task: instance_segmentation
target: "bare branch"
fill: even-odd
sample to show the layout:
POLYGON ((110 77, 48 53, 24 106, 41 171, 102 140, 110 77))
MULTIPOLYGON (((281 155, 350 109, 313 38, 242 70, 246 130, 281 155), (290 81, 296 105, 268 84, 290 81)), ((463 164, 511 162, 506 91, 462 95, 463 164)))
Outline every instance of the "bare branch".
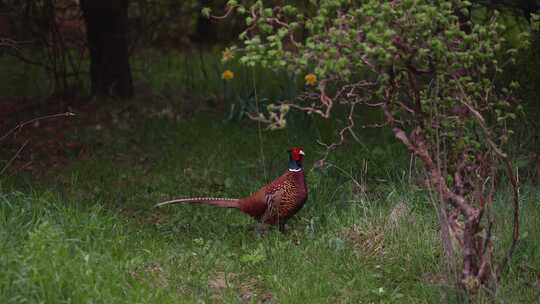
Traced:
POLYGON ((19 124, 13 128, 11 129, 1 137, 0 138, 0 142, 7 138, 8 137, 12 134, 20 130, 27 125, 31 124, 35 122, 47 119, 55 118, 60 117, 66 117, 75 116, 75 114, 71 112, 64 112, 66 113, 62 113, 56 114, 43 116, 32 119, 19 124))
POLYGON ((19 156, 22 151, 26 146, 29 142, 29 140, 26 140, 23 144, 13 156, 0 171, 0 176, 4 173, 14 160, 19 156))

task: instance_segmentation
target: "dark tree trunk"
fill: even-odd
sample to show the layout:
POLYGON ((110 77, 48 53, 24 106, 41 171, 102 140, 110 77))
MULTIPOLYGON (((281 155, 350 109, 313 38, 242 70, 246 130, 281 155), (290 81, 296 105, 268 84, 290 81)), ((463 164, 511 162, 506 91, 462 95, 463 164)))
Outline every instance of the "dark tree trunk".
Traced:
POLYGON ((90 66, 91 88, 92 95, 103 96, 111 96, 125 98, 133 97, 133 88, 131 72, 129 63, 128 42, 128 0, 81 0, 80 3, 83 11, 86 27, 88 44, 90 51, 90 66))

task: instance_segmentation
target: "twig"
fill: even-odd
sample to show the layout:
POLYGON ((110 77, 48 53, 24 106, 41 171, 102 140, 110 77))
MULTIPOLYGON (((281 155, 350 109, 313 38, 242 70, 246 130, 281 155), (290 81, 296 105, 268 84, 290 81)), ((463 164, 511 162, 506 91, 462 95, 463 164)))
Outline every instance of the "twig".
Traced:
POLYGON ((348 124, 339 131, 339 137, 340 137, 338 142, 334 142, 328 145, 318 141, 318 143, 326 147, 326 150, 323 156, 323 158, 318 161, 319 165, 323 165, 330 153, 332 151, 339 146, 341 146, 345 141, 345 132, 349 132, 356 141, 361 144, 361 142, 354 132, 355 123, 353 117, 355 109, 356 103, 351 103, 348 118, 348 124))
MULTIPOLYGON (((268 180, 268 175, 267 175, 265 158, 263 141, 261 125, 261 121, 259 120, 257 121, 258 135, 259 147, 260 151, 261 159, 263 167, 264 178, 268 180)), ((254 95, 256 104, 257 112, 259 112, 259 99, 258 95, 256 82, 255 73, 254 69, 251 69, 252 73, 252 78, 254 91, 254 95)), ((279 220, 279 215, 278 218, 279 220)))
POLYGON ((66 113, 62 113, 56 114, 43 116, 32 119, 19 124, 10 130, 0 138, 0 142, 2 141, 15 132, 21 129, 25 126, 29 124, 31 124, 37 121, 39 121, 52 118, 61 117, 66 117, 75 116, 75 114, 71 112, 64 112, 66 113))
POLYGON ((16 50, 19 50, 17 41, 7 38, 2 37, 1 39, 0 37, 0 47, 5 47, 12 48, 16 50))
MULTIPOLYGON (((492 139, 489 130, 485 124, 485 121, 479 112, 475 110, 472 106, 462 99, 461 101, 474 116, 485 135, 486 140, 496 154, 504 164, 512 186, 513 196, 512 200, 514 209, 513 220, 513 225, 512 242, 505 257, 504 257, 498 270, 498 277, 504 271, 516 247, 519 240, 519 232, 520 228, 519 217, 520 210, 519 201, 519 183, 513 171, 513 169, 507 154, 501 151, 492 139)), ((461 83, 455 78, 459 88, 464 98, 467 96, 461 83)))
POLYGON ((519 216, 520 212, 519 199, 519 182, 515 174, 514 176, 512 167, 508 159, 504 159, 506 169, 510 179, 512 185, 513 195, 513 205, 514 209, 513 220, 513 227, 512 242, 506 254, 501 263, 501 265, 498 270, 498 277, 505 270, 510 259, 516 247, 519 240, 519 233, 520 229, 519 216))
POLYGON ((2 169, 0 172, 0 176, 4 173, 14 160, 19 156, 22 151, 26 146, 29 142, 29 140, 26 140, 24 143, 18 150, 15 154, 6 164, 2 169))
POLYGON ((345 176, 351 179, 355 185, 359 188, 363 187, 362 186, 360 182, 350 173, 346 171, 342 168, 334 164, 330 163, 326 163, 326 166, 331 167, 336 169, 345 176))
POLYGON ((210 15, 207 17, 213 19, 217 20, 220 20, 228 18, 230 15, 238 5, 229 5, 231 6, 227 6, 227 8, 224 14, 219 16, 217 15, 210 15))

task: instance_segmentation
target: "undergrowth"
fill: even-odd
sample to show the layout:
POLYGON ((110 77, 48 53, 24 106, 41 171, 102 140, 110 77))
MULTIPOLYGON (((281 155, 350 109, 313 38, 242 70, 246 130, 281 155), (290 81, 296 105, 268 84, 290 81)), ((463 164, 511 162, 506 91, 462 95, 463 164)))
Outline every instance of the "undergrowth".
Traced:
MULTIPOLYGON (((44 172, 37 177, 23 173, 0 178, 0 303, 79 303, 92 302, 115 303, 239 303, 462 303, 447 279, 433 204, 423 187, 414 162, 388 131, 363 129, 358 139, 339 148, 330 155, 324 170, 314 168, 314 162, 322 157, 324 150, 316 141, 330 143, 337 138, 335 122, 316 119, 308 115, 292 114, 288 128, 273 132, 260 130, 255 122, 235 119, 250 104, 294 96, 299 84, 285 75, 222 65, 216 56, 207 54, 154 56, 146 63, 143 56, 133 62, 136 83, 146 82, 151 91, 128 103, 103 101, 102 111, 112 114, 114 123, 110 125, 96 124, 73 136, 85 144, 85 157, 73 157, 69 166, 44 172), (238 211, 188 205, 154 209, 154 203, 173 197, 205 195, 235 197, 246 196, 286 170, 287 148, 300 145, 307 154, 305 165, 310 196, 303 210, 291 220, 285 234, 272 230, 262 236, 256 234, 254 221, 238 211), (178 105, 189 102, 203 104, 199 97, 223 100, 226 120, 222 112, 200 111, 186 116, 178 105), (219 77, 224 68, 234 70, 236 78, 226 83, 219 77), (147 110, 151 104, 166 107, 167 111, 147 110)), ((507 303, 533 303, 540 298, 540 289, 532 287, 540 282, 540 188, 526 185, 522 190, 522 239, 507 273, 503 276, 495 300, 507 303)), ((501 193, 494 209, 499 218, 494 230, 496 242, 509 242, 511 226, 507 194, 501 193)), ((11 88, 14 95, 24 92, 24 88, 11 88)), ((370 119, 369 115, 363 113, 359 119, 370 119)))
MULTIPOLYGON (((260 138, 253 122, 225 123, 218 117, 203 116, 175 123, 163 118, 137 118, 137 127, 125 130, 88 130, 82 138, 93 148, 90 157, 75 162, 63 170, 49 172, 39 180, 23 175, 4 178, 1 185, 0 224, 0 303, 44 302, 173 303, 219 302, 276 303, 429 303, 440 302, 457 303, 461 301, 446 279, 435 215, 429 197, 408 171, 409 158, 384 132, 377 137, 360 138, 363 144, 348 144, 332 154, 328 161, 333 165, 324 170, 312 169, 322 150, 312 139, 328 140, 333 136, 325 122, 299 119, 287 129, 275 132, 263 132, 260 138), (188 205, 157 209, 151 207, 161 200, 177 196, 211 195, 232 197, 245 196, 281 173, 286 167, 286 149, 299 144, 307 153, 309 200, 304 209, 291 221, 285 234, 272 230, 260 237, 256 232, 253 220, 234 210, 188 205), (387 143, 373 149, 375 141, 387 143)), ((533 303, 540 295, 540 291, 532 286, 540 275, 539 216, 540 191, 534 187, 523 190, 523 238, 509 271, 503 278, 496 298, 506 302, 533 303)), ((496 228, 497 241, 508 242, 510 221, 502 217, 496 228)), ((497 212, 507 211, 502 196, 496 207, 497 212)))

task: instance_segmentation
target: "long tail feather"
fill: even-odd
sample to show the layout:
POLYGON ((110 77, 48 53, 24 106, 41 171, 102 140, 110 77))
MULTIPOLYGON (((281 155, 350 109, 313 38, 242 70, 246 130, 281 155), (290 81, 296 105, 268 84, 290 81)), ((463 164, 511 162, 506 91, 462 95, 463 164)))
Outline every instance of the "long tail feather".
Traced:
POLYGON ((194 198, 187 198, 175 199, 162 202, 155 205, 155 207, 160 207, 171 204, 186 203, 197 203, 201 204, 212 205, 227 208, 239 208, 239 199, 226 198, 204 197, 196 197, 194 198))

